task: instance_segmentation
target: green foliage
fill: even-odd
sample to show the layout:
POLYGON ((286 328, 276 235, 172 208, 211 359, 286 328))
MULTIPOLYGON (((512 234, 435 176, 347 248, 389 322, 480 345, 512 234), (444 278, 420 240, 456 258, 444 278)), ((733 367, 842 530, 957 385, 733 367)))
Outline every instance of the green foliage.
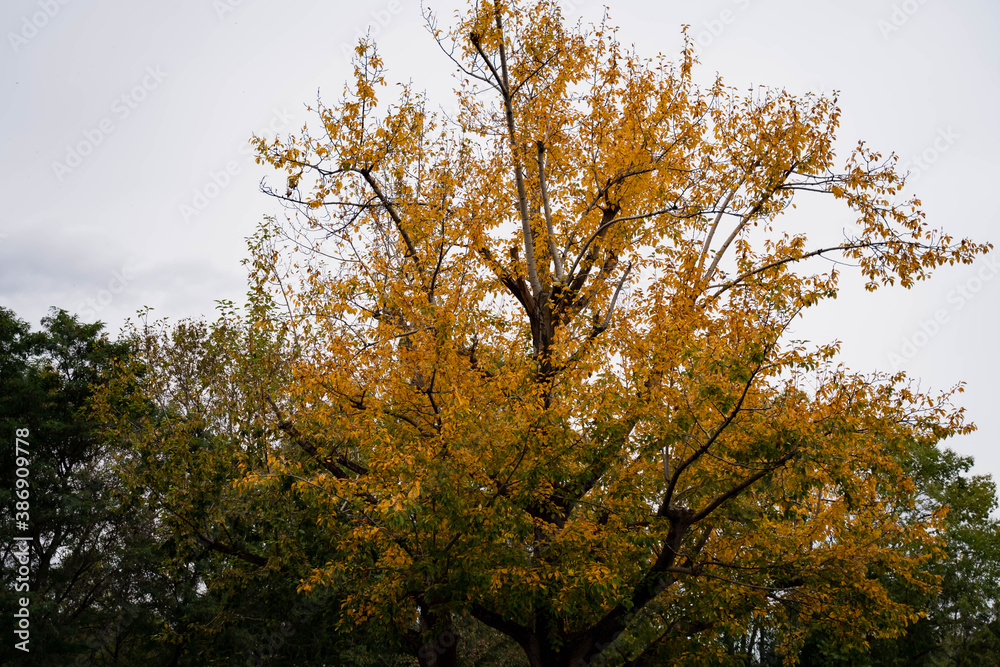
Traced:
POLYGON ((33 332, 8 309, 0 309, 0 437, 4 443, 0 451, 0 530, 5 568, 15 571, 11 548, 14 536, 30 536, 29 593, 16 591, 8 578, 0 593, 4 617, 10 619, 18 598, 30 598, 30 653, 24 654, 5 641, 0 652, 3 662, 16 658, 19 664, 73 664, 79 660, 94 664, 143 659, 156 653, 153 636, 158 631, 146 598, 160 592, 150 585, 156 578, 149 511, 121 504, 119 481, 110 466, 109 450, 100 440, 98 424, 87 414, 92 388, 118 359, 128 355, 127 344, 110 342, 99 324, 84 324, 64 311, 55 309, 42 321, 43 331, 33 332), (15 432, 27 428, 29 515, 27 531, 14 522, 15 432))
MULTIPOLYGON (((997 605, 1000 600, 1000 522, 993 515, 997 508, 996 484, 988 475, 970 475, 972 458, 960 456, 951 450, 915 443, 905 464, 918 489, 918 500, 912 511, 915 515, 934 513, 948 508, 943 527, 946 557, 933 561, 929 570, 939 578, 940 589, 933 593, 919 590, 886 572, 871 574, 881 579, 895 599, 921 611, 921 617, 910 624, 897 636, 889 638, 870 638, 867 646, 844 647, 836 635, 817 628, 810 633, 797 655, 788 657, 807 667, 945 667, 974 664, 1000 664, 1000 616, 997 605)), ((775 651, 778 639, 764 618, 744 634, 728 638, 728 652, 734 664, 762 667, 782 664, 782 658, 775 651)))

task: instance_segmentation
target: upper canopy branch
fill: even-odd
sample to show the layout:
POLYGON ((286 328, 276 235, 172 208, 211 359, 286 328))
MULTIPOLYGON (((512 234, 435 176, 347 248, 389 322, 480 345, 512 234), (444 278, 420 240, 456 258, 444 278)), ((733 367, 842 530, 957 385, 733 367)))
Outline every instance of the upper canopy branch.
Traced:
MULTIPOLYGON (((284 417, 281 411, 271 398, 267 396, 266 400, 278 420, 278 425, 281 430, 288 434, 292 441, 335 477, 339 479, 347 479, 351 478, 338 463, 358 475, 368 475, 368 468, 338 453, 333 456, 323 456, 315 445, 298 430, 296 426, 284 417)), ((366 500, 374 503, 374 498, 369 494, 365 494, 366 500)))
POLYGON ((501 67, 499 72, 484 51, 480 43, 480 36, 475 33, 470 34, 470 39, 478 52, 496 79, 503 102, 510 150, 513 161, 513 169, 517 194, 517 204, 522 226, 523 242, 526 265, 533 298, 537 298, 543 290, 539 279, 535 257, 534 238, 528 207, 528 203, 513 107, 513 92, 510 85, 501 7, 499 0, 494 6, 495 23, 498 34, 498 49, 501 67))

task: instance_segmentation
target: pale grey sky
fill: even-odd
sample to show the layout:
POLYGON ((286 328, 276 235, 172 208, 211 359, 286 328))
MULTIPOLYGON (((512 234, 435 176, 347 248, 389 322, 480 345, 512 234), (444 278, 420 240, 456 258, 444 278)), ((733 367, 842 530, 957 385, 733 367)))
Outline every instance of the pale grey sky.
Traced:
MULTIPOLYGON (((258 182, 271 173, 254 164, 246 142, 251 133, 293 132, 310 119, 302 107, 320 92, 329 103, 337 99, 350 72, 346 54, 367 28, 378 39, 392 80, 411 80, 445 108, 451 84, 449 64, 424 31, 417 1, 338 2, 317 0, 177 0, 162 2, 112 0, 5 0, 0 10, 0 143, 0 176, 5 212, 0 220, 0 302, 34 324, 53 304, 107 324, 113 332, 140 307, 151 306, 158 317, 213 316, 214 299, 243 300, 245 241, 264 214, 281 210, 258 190, 258 182)), ((841 146, 848 149, 859 140, 910 163, 912 190, 922 198, 930 221, 955 235, 1000 244, 1000 215, 989 201, 999 181, 1000 4, 993 0, 614 0, 608 4, 623 41, 635 43, 641 54, 677 53, 681 45, 680 24, 689 24, 702 60, 701 75, 707 82, 719 71, 730 85, 784 87, 795 93, 841 91, 841 146)), ((1000 314, 1000 250, 970 266, 950 267, 913 289, 864 293, 858 280, 846 279, 839 300, 806 315, 795 337, 843 341, 843 362, 856 371, 906 370, 928 389, 945 389, 965 380, 962 402, 981 431, 947 444, 977 459, 977 471, 1000 476, 1000 411, 995 406, 1000 359, 996 351, 1000 314)), ((848 221, 843 210, 821 204, 799 208, 797 220, 838 229, 848 221)), ((597 20, 605 3, 594 0, 563 0, 567 15, 597 20)), ((425 0, 447 22, 458 1, 425 0)))

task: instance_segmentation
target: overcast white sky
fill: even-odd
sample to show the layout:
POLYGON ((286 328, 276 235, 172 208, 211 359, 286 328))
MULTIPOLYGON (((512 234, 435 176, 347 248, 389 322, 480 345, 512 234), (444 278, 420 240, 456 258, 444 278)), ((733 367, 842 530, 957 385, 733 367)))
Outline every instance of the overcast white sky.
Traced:
MULTIPOLYGON (((0 177, 4 208, 0 223, 0 302, 35 325, 53 304, 107 324, 113 333, 138 309, 149 305, 159 317, 212 316, 216 299, 243 300, 245 240, 264 215, 281 209, 258 191, 258 182, 270 172, 254 164, 246 141, 251 134, 295 131, 310 119, 302 107, 321 91, 326 101, 335 102, 350 71, 346 53, 369 27, 380 44, 392 80, 411 80, 447 108, 450 65, 425 32, 416 0, 345 2, 313 0, 172 0, 168 3, 115 0, 2 0, 0 55, 0 177)), ((911 162, 913 190, 923 199, 930 221, 954 234, 1000 245, 1000 215, 991 200, 999 183, 1000 5, 996 0, 613 0, 610 12, 624 39, 646 54, 679 52, 681 24, 687 23, 699 47, 705 81, 719 71, 730 84, 784 87, 795 93, 841 91, 841 147, 850 147, 859 139, 911 162)), ((976 470, 1000 478, 997 333, 1000 322, 1000 250, 970 266, 948 268, 914 289, 864 293, 858 280, 846 280, 839 299, 805 318, 794 336, 815 341, 842 340, 844 363, 857 371, 905 369, 928 389, 945 389, 965 380, 964 404, 981 431, 947 444, 977 458, 976 470)), ((839 208, 799 207, 802 223, 841 226, 845 220, 839 208)), ((596 0, 565 0, 566 15, 598 20, 604 4, 596 0)), ((447 20, 459 0, 425 0, 447 20)))

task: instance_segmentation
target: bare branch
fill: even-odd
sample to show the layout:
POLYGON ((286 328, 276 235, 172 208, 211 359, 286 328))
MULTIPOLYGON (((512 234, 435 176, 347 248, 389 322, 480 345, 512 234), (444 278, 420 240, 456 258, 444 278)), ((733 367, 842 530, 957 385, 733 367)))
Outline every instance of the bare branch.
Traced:
POLYGON ((554 265, 555 274, 558 281, 562 280, 564 276, 562 259, 557 249, 555 238, 555 233, 548 196, 546 176, 545 175, 545 147, 542 141, 537 141, 538 157, 538 169, 541 195, 545 218, 549 249, 554 265))
POLYGON ((705 283, 709 281, 717 268, 719 263, 731 244, 751 219, 752 215, 757 211, 756 206, 754 210, 741 217, 740 221, 726 240, 717 252, 711 264, 705 273, 702 279, 705 283))
POLYGON ((386 210, 396 227, 407 248, 407 257, 411 258, 416 266, 419 272, 423 273, 423 267, 411 238, 405 229, 400 215, 391 201, 383 192, 376 180, 368 169, 358 170, 386 210))
POLYGON ((745 181, 746 177, 745 175, 739 182, 728 194, 722 203, 713 222, 702 249, 697 266, 699 270, 703 263, 706 255, 709 250, 717 228, 725 212, 733 197, 745 181))
MULTIPOLYGON (((719 286, 718 290, 711 297, 715 298, 743 281, 747 278, 765 271, 785 264, 803 260, 829 252, 867 248, 880 248, 890 246, 889 242, 866 242, 862 243, 851 243, 819 249, 801 255, 784 258, 746 272, 719 286)), ((906 245, 918 248, 926 248, 926 245, 915 242, 896 242, 896 245, 906 245)))
POLYGON ((606 316, 600 326, 602 330, 606 329, 609 325, 620 293, 633 267, 633 263, 630 261, 623 275, 616 288, 609 306, 606 316))
POLYGON ((522 224, 523 240, 528 277, 533 297, 537 297, 541 293, 542 289, 538 276, 534 248, 534 239, 531 227, 522 164, 518 144, 512 102, 512 98, 503 33, 503 27, 499 4, 495 8, 496 25, 499 32, 498 47, 502 70, 498 72, 481 47, 478 35, 472 34, 470 38, 477 51, 498 79, 505 110, 507 128, 514 165, 514 173, 517 190, 519 212, 522 224))

